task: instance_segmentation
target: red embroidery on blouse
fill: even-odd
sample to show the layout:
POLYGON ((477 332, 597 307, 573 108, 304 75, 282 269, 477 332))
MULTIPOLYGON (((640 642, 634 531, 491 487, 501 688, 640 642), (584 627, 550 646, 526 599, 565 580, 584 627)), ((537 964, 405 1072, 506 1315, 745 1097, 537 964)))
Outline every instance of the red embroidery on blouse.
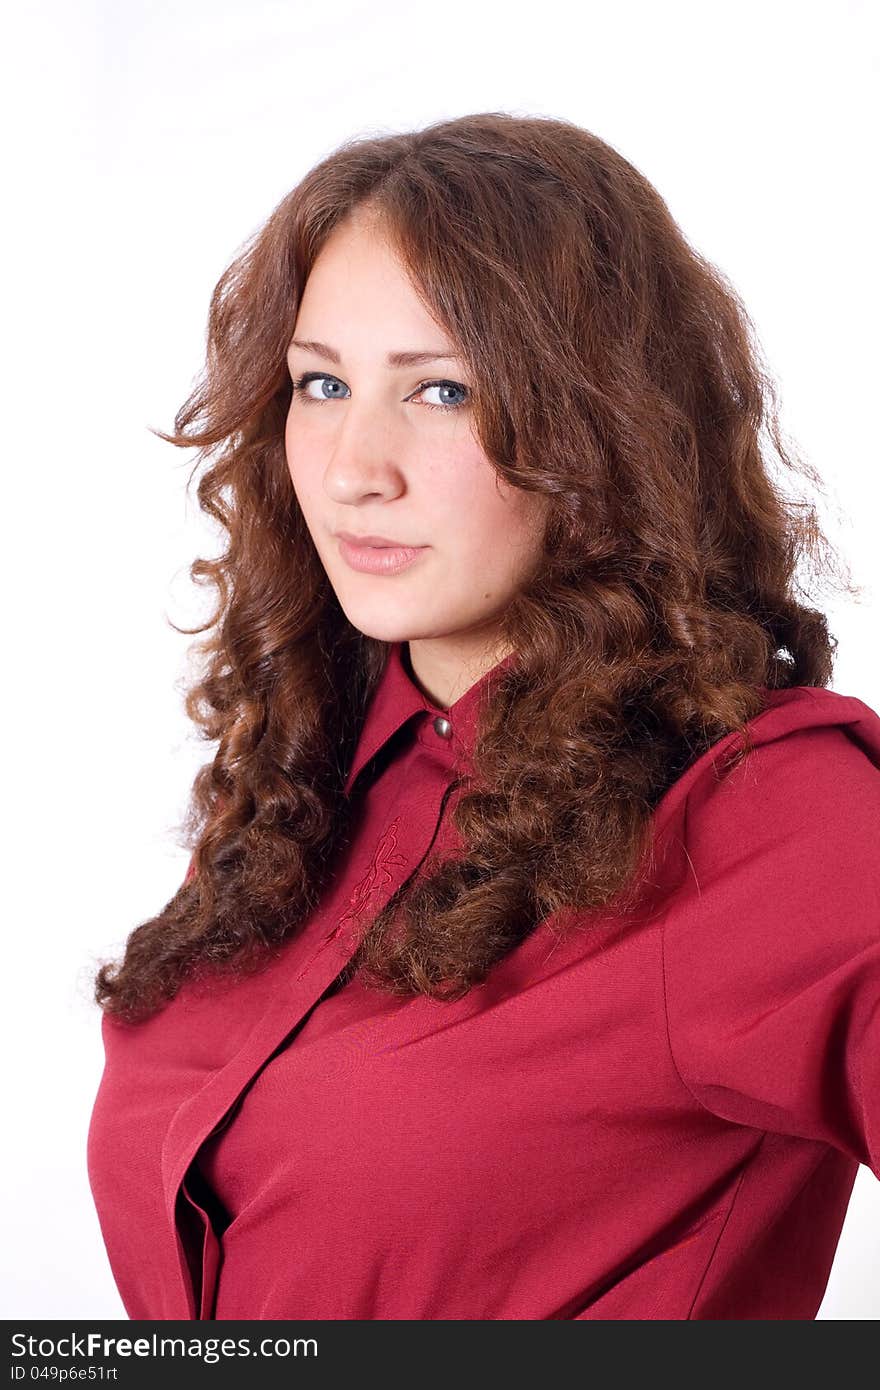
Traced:
POLYGON ((357 922, 377 896, 394 882, 394 871, 406 867, 406 857, 397 852, 400 817, 396 817, 385 829, 379 840, 367 872, 353 890, 347 908, 340 919, 339 926, 346 922, 357 922))

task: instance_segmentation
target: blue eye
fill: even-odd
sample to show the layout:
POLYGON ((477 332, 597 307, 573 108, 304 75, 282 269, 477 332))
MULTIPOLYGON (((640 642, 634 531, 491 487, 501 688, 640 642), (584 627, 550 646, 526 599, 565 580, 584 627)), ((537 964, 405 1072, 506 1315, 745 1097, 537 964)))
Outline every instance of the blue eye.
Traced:
POLYGON ((339 395, 335 394, 327 396, 314 396, 306 391, 305 387, 313 381, 317 381, 333 383, 337 386, 344 385, 336 378, 322 373, 313 372, 304 374, 294 381, 293 386, 294 393, 302 395, 306 400, 339 399, 339 395))
MULTIPOLYGON (((450 381, 441 380, 422 383, 419 389, 418 394, 431 389, 435 389, 444 392, 458 392, 463 393, 466 400, 468 393, 467 388, 461 384, 450 381)), ((464 404, 464 400, 454 401, 446 401, 437 404, 429 402, 423 402, 430 408, 442 408, 446 409, 457 408, 464 404)))
MULTIPOLYGON (((293 381, 292 387, 294 394, 299 396, 304 402, 317 402, 345 399, 339 388, 348 389, 339 379, 329 374, 318 372, 307 372, 293 381), (305 389, 313 382, 321 382, 320 394, 313 394, 305 389), (325 392, 325 385, 330 389, 325 392)), ((461 408, 469 396, 469 388, 459 383, 448 380, 435 380, 421 383, 410 399, 430 389, 435 389, 445 392, 461 393, 465 399, 437 402, 421 402, 429 409, 450 411, 461 408)))

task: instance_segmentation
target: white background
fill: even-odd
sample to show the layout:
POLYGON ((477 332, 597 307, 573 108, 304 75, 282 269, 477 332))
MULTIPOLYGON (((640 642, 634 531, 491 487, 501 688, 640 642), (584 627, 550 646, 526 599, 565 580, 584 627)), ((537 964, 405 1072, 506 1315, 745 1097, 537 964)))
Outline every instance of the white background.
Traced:
MULTIPOLYGON (((119 0, 94 6, 56 1, 9 11, 2 87, 8 166, 4 219, 4 755, 6 1116, 3 1317, 123 1318, 86 1181, 85 1136, 103 1059, 90 979, 98 961, 118 953, 128 932, 167 901, 185 871, 186 855, 172 834, 205 751, 192 740, 180 703, 186 645, 165 620, 186 624, 202 610, 186 571, 194 556, 216 550, 184 488, 193 457, 158 442, 146 427, 169 429, 201 362, 209 292, 232 253, 318 158, 352 135, 416 128, 438 118, 492 109, 569 118, 611 142, 657 186, 691 242, 726 272, 745 299, 780 390, 785 428, 826 480, 825 522, 866 591, 862 605, 825 605, 840 643, 834 687, 880 710, 876 522, 878 514, 876 196, 877 7, 867 3, 684 2, 540 6, 511 3, 270 3, 266 0, 119 0)), ((820 1317, 875 1320, 880 1314, 880 1183, 861 1168, 820 1317)))

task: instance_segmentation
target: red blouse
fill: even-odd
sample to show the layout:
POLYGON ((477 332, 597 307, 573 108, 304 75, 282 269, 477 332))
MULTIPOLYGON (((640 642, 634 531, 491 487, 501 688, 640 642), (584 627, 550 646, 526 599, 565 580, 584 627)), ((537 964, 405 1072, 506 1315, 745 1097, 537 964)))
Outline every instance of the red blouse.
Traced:
POLYGON ((451 1003, 366 990, 357 977, 328 994, 354 947, 357 929, 433 846, 457 846, 446 788, 471 749, 479 703, 505 659, 444 712, 411 679, 401 644, 394 644, 363 729, 346 789, 358 799, 355 829, 332 891, 267 972, 198 997, 187 985, 159 1015, 137 1026, 102 1017, 106 1060, 88 1135, 89 1176, 111 1265, 129 1317, 153 1319, 811 1319, 820 1306, 859 1162, 880 1173, 880 716, 859 699, 812 686, 771 693, 751 725, 756 747, 744 764, 720 776, 731 734, 696 760, 665 794, 654 813, 656 868, 635 921, 598 913, 561 943, 544 922, 462 999, 451 1003))

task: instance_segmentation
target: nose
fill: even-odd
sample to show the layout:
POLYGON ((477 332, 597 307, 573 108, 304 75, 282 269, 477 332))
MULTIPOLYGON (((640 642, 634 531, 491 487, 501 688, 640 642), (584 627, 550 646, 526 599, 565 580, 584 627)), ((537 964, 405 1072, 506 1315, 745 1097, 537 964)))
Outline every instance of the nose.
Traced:
POLYGON ((402 443, 378 406, 371 410, 363 404, 358 410, 347 401, 344 418, 337 428, 324 474, 324 489, 335 502, 355 503, 366 497, 394 498, 405 489, 404 473, 399 461, 402 443))

